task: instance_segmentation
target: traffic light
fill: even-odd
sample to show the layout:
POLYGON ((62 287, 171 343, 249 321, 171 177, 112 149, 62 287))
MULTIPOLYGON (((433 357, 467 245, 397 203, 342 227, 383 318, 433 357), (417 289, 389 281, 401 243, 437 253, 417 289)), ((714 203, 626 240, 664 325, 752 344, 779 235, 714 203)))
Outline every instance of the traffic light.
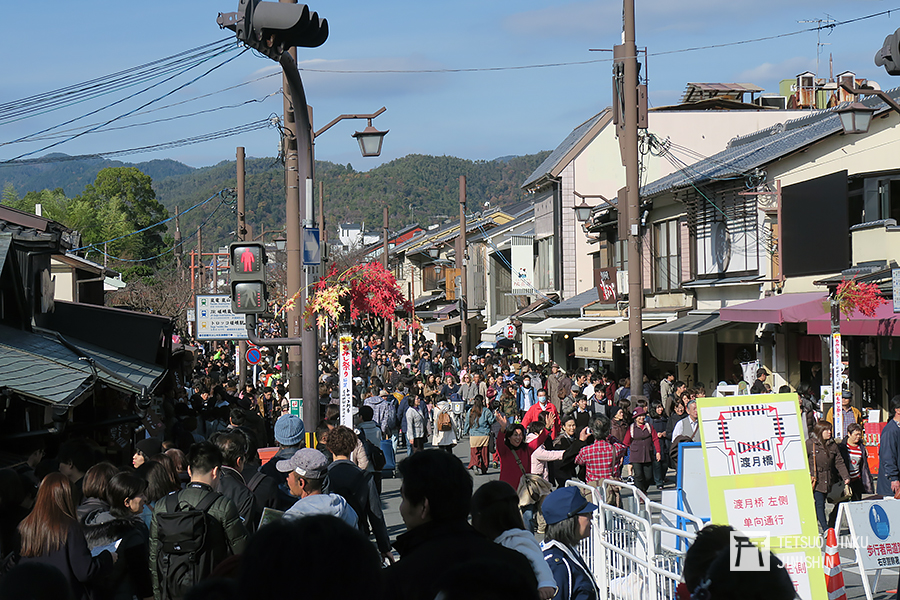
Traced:
POLYGON ((328 36, 327 20, 318 17, 317 12, 311 12, 306 4, 294 4, 260 0, 239 0, 238 12, 232 13, 220 13, 216 21, 221 27, 233 30, 241 42, 274 60, 278 61, 283 53, 293 46, 308 47, 317 47, 323 44, 328 36))
POLYGON ((875 55, 874 61, 877 66, 884 66, 889 75, 900 75, 900 27, 893 34, 889 35, 885 38, 883 46, 875 55))
POLYGON ((254 242, 235 242, 229 245, 231 284, 231 292, 232 312, 239 314, 261 314, 267 312, 267 297, 265 273, 266 252, 263 244, 254 242))

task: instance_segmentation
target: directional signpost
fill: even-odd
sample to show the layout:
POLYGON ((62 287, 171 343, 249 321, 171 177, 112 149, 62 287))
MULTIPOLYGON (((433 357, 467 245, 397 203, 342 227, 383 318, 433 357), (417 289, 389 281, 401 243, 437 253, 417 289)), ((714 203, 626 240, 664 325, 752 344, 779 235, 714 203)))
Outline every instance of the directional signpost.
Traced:
POLYGON ((231 296, 223 294, 224 295, 197 295, 195 307, 197 339, 205 341, 212 340, 238 340, 247 339, 246 321, 244 314, 235 314, 232 310, 231 296))

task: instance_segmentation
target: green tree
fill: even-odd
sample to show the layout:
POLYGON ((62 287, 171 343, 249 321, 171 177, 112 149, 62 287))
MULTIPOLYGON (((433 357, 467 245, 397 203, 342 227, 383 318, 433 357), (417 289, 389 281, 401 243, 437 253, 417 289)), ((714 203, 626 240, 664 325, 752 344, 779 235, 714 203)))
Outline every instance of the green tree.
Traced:
MULTIPOLYGON (((84 245, 95 244, 98 252, 103 250, 101 244, 110 240, 115 240, 107 244, 106 253, 123 259, 138 260, 151 258, 164 250, 165 224, 153 225, 169 217, 168 212, 158 201, 152 186, 152 179, 134 167, 113 167, 100 170, 94 183, 86 186, 84 192, 74 199, 68 212, 69 221, 68 225, 81 231, 84 245), (146 232, 134 233, 146 228, 146 232)), ((135 269, 124 268, 126 274, 135 269)))

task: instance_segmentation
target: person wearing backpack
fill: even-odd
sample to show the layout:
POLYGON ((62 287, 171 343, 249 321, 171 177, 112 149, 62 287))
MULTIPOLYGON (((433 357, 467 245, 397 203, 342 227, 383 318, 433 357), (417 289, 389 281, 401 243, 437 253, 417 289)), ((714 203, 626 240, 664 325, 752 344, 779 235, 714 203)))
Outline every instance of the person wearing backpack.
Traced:
POLYGON ((434 413, 434 423, 432 441, 433 446, 451 453, 453 448, 458 442, 456 428, 454 421, 451 414, 451 404, 449 400, 442 399, 436 404, 434 413))
POLYGON ((192 445, 187 457, 191 482, 183 491, 171 493, 157 502, 150 525, 150 563, 152 571, 154 596, 155 600, 181 600, 192 587, 211 573, 215 566, 231 554, 241 554, 246 546, 249 535, 233 502, 214 490, 223 459, 221 452, 213 443, 206 441, 192 445))

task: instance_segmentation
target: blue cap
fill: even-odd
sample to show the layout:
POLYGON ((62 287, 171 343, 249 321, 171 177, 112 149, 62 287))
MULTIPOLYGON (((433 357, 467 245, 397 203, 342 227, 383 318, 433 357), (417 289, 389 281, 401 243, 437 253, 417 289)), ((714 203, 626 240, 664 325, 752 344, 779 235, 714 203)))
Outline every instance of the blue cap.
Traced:
POLYGON ((554 524, 576 515, 590 513, 598 509, 598 505, 588 502, 577 487, 563 487, 551 492, 544 500, 541 508, 546 524, 554 524))
POLYGON ((274 436, 276 441, 280 444, 286 446, 294 446, 300 444, 304 439, 305 430, 303 421, 295 415, 288 414, 282 416, 276 421, 274 429, 274 436))

